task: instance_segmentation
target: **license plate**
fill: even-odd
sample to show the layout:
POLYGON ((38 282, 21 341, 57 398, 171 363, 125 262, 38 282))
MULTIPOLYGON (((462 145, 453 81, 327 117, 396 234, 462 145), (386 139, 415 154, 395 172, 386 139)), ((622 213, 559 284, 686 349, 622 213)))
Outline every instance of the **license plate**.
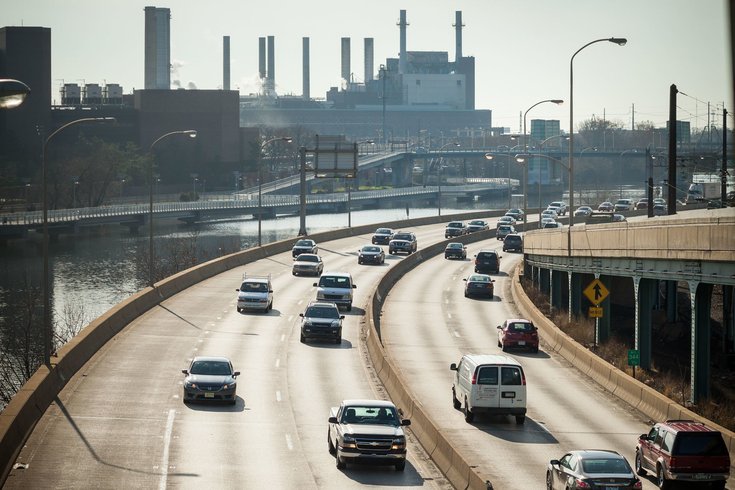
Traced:
POLYGON ((204 394, 205 398, 214 398, 214 393, 213 393, 208 392, 204 394))
POLYGON ((698 480, 704 480, 712 478, 710 474, 705 474, 699 473, 694 475, 694 478, 698 480))
POLYGON ((521 346, 525 346, 526 344, 526 342, 524 341, 518 341, 518 345, 521 346))

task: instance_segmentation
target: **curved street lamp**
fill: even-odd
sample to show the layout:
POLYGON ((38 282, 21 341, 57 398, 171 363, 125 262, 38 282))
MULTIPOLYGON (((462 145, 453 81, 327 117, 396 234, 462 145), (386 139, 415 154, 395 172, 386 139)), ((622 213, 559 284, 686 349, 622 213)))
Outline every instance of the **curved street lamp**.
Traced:
POLYGON ((0 109, 12 109, 22 104, 31 90, 26 84, 18 80, 12 79, 0 79, 0 109))
POLYGON ((41 157, 42 176, 43 234, 42 252, 43 260, 43 288, 42 295, 44 299, 43 323, 44 362, 47 366, 51 366, 50 362, 52 347, 52 330, 50 308, 50 285, 49 262, 49 243, 48 220, 47 180, 46 161, 46 150, 49 143, 52 138, 62 131, 74 125, 85 123, 99 123, 116 122, 115 117, 98 117, 96 118, 84 118, 73 120, 59 127, 46 138, 43 143, 41 157))
MULTIPOLYGON (((569 173, 569 167, 560 160, 552 157, 548 155, 540 153, 536 153, 532 154, 520 154, 515 156, 516 161, 523 164, 525 164, 527 168, 528 160, 533 157, 545 158, 564 167, 569 173)), ((541 167, 539 164, 538 187, 538 199, 539 221, 539 227, 542 218, 541 185, 541 167)), ((571 216, 571 207, 569 209, 570 214, 571 216)))
MULTIPOLYGON (((510 209, 512 206, 512 201, 511 196, 512 192, 511 183, 511 174, 510 165, 511 155, 509 154, 485 153, 484 158, 488 160, 493 160, 496 156, 503 157, 507 158, 508 162, 508 208, 510 209)), ((525 204, 524 206, 524 217, 525 215, 525 204)), ((524 190, 525 188, 525 181, 524 183, 524 190)))
MULTIPOLYGON (((527 132, 526 125, 526 117, 529 111, 540 104, 547 103, 552 103, 558 105, 563 103, 563 99, 546 99, 538 102, 529 107, 524 113, 523 118, 523 145, 524 143, 523 151, 528 152, 527 132)), ((524 182, 523 186, 524 192, 524 216, 527 216, 526 212, 527 208, 527 199, 528 194, 527 189, 528 165, 524 165, 524 182)), ((539 203, 541 200, 540 193, 541 189, 540 182, 540 167, 539 170, 539 203)))
MULTIPOLYGON (((153 236, 154 236, 153 223, 153 156, 151 155, 148 172, 149 196, 149 271, 148 284, 150 287, 154 287, 154 255, 153 236)), ((153 153, 154 146, 162 140, 173 135, 186 135, 193 139, 197 137, 197 130, 179 130, 167 133, 156 139, 149 147, 149 152, 153 153)))
POLYGON ((269 144, 276 141, 282 141, 288 143, 292 143, 293 138, 289 136, 285 137, 276 137, 263 141, 260 146, 258 156, 258 247, 262 246, 262 153, 264 148, 269 144))
MULTIPOLYGON (((573 147, 574 122, 573 115, 573 62, 577 54, 590 45, 601 42, 610 42, 623 47, 627 42, 627 38, 613 38, 603 38, 592 41, 579 48, 572 56, 570 60, 570 113, 569 148, 569 190, 570 210, 573 209, 574 202, 573 187, 573 147)), ((573 213, 570 213, 569 223, 570 229, 570 241, 571 239, 571 228, 574 224, 573 213)), ((571 254, 571 249, 568 253, 571 254)))
MULTIPOLYGON (((438 184, 438 200, 437 198, 438 215, 441 216, 441 180, 442 168, 443 156, 440 156, 438 166, 437 172, 438 184)), ((458 147, 461 146, 459 142, 454 141, 446 144, 442 145, 438 151, 441 152, 445 148, 452 146, 458 147)))

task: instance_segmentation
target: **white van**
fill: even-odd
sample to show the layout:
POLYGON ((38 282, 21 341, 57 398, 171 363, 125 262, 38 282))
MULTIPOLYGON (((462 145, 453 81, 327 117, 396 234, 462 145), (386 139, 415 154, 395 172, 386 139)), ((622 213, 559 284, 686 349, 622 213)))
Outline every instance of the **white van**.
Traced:
POLYGON ((494 415, 514 415, 517 424, 525 423, 526 405, 526 381, 522 366, 514 358, 503 355, 485 355, 465 354, 458 364, 452 363, 449 368, 455 372, 452 387, 452 393, 454 408, 463 410, 467 423, 473 422, 474 414, 482 412, 494 415))
POLYGON ((342 306, 348 311, 352 309, 353 295, 353 290, 357 287, 353 282, 351 274, 346 272, 323 272, 318 282, 313 283, 313 287, 317 287, 316 298, 317 301, 325 301, 335 303, 338 307, 342 306))

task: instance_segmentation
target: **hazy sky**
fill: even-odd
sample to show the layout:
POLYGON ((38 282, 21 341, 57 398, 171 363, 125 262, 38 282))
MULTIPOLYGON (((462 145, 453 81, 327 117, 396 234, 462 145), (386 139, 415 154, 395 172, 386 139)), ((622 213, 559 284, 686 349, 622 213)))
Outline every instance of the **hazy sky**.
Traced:
MULTIPOLYGON (((389 57, 397 57, 399 46, 398 18, 400 9, 407 9, 409 51, 447 51, 452 61, 455 55, 454 11, 463 11, 463 55, 476 57, 476 108, 493 110, 493 125, 521 129, 521 114, 540 99, 565 99, 564 105, 541 104, 528 113, 528 119, 559 119, 564 130, 569 128, 570 58, 576 50, 598 38, 625 37, 629 40, 625 47, 605 42, 587 47, 574 60, 574 123, 597 116, 631 125, 634 104, 636 123, 649 120, 662 127, 668 118, 669 87, 673 82, 684 95, 678 95, 679 118, 701 128, 707 125, 707 102, 717 127, 722 125, 722 103, 732 115, 733 101, 726 0, 360 0, 273 0, 269 1, 227 0, 208 2, 188 0, 149 2, 133 0, 0 0, 0 26, 39 26, 52 28, 52 96, 58 103, 61 83, 120 83, 127 94, 144 86, 144 6, 171 8, 171 34, 172 80, 206 90, 222 87, 222 36, 231 37, 231 86, 246 94, 257 91, 258 37, 275 35, 276 90, 280 94, 301 95, 302 77, 301 53, 302 37, 311 37, 311 97, 323 98, 330 87, 340 85, 340 37, 352 37, 352 71, 356 80, 363 80, 363 37, 374 37, 375 69, 389 57)), ((735 127, 731 117, 727 127, 735 127)))

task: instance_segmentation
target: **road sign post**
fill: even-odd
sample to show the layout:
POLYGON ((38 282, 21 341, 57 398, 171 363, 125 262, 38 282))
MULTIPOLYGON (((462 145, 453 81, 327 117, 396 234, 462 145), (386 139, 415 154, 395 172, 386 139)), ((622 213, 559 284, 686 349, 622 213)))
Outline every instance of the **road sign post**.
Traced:
POLYGON ((628 366, 632 366, 633 372, 633 377, 635 380, 636 374, 636 366, 640 366, 640 351, 636 349, 629 349, 628 352, 628 366))

